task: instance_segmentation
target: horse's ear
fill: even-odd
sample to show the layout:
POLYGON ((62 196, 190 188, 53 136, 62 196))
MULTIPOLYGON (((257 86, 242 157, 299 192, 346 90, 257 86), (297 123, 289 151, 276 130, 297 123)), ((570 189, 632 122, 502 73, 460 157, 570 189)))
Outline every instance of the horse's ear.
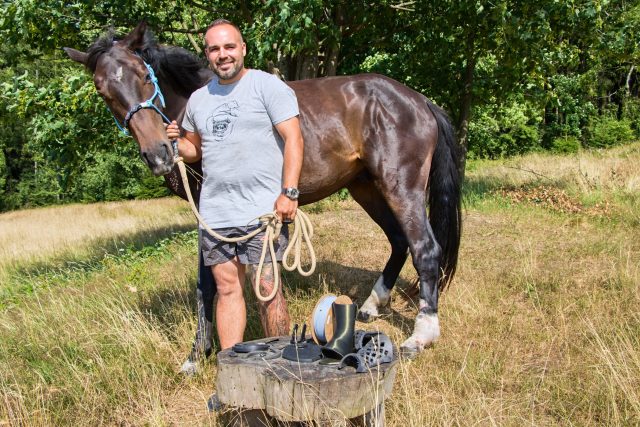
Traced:
POLYGON ((144 44, 144 37, 147 30, 147 25, 145 21, 141 21, 124 39, 119 42, 121 44, 127 47, 129 50, 134 51, 139 50, 144 44))
POLYGON ((64 47, 63 49, 66 53, 71 59, 84 65, 86 65, 88 54, 84 52, 82 52, 72 48, 64 47))

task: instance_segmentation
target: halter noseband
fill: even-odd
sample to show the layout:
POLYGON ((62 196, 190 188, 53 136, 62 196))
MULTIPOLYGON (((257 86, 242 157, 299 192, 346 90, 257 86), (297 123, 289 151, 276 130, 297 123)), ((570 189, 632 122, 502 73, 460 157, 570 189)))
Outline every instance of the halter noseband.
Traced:
POLYGON ((119 122, 111 110, 112 115, 116 124, 122 133, 126 136, 130 136, 130 133, 128 129, 130 121, 134 114, 143 109, 154 109, 163 119, 167 123, 171 123, 171 121, 154 103, 155 99, 159 97, 162 108, 165 108, 165 100, 158 83, 158 80, 151 66, 143 60, 143 62, 149 73, 150 79, 154 86, 154 94, 149 99, 134 106, 130 109, 126 115, 122 124, 119 122))

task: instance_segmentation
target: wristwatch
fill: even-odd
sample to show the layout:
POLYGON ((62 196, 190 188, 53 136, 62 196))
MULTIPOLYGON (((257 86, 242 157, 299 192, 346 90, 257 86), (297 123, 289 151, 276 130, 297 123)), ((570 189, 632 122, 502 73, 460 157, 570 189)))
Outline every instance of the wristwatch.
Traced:
POLYGON ((282 189, 282 194, 284 195, 291 200, 296 201, 298 200, 300 194, 298 189, 294 187, 288 187, 282 189))

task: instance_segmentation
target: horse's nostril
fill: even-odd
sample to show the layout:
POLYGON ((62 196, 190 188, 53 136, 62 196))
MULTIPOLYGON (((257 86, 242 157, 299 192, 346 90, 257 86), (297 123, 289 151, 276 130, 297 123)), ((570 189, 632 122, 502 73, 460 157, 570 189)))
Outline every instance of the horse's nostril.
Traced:
POLYGON ((149 160, 148 153, 145 151, 141 151, 141 156, 143 160, 147 166, 151 167, 150 161, 149 160))

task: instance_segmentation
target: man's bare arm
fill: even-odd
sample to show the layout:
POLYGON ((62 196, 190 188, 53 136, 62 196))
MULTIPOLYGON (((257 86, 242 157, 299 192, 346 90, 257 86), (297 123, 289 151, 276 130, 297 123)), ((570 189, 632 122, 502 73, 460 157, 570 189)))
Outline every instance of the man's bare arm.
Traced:
MULTIPOLYGON (((276 129, 284 141, 283 187, 298 187, 299 179, 303 161, 304 144, 300 128, 298 116, 297 116, 275 125, 276 129)), ((282 220, 291 220, 294 218, 298 203, 289 199, 285 195, 280 195, 276 201, 275 205, 275 209, 282 220)))
POLYGON ((173 122, 167 125, 166 128, 167 137, 171 140, 178 140, 178 152, 185 162, 189 163, 193 163, 201 159, 202 154, 201 151, 201 139, 199 134, 193 132, 185 131, 184 136, 180 137, 180 130, 175 120, 173 122))

